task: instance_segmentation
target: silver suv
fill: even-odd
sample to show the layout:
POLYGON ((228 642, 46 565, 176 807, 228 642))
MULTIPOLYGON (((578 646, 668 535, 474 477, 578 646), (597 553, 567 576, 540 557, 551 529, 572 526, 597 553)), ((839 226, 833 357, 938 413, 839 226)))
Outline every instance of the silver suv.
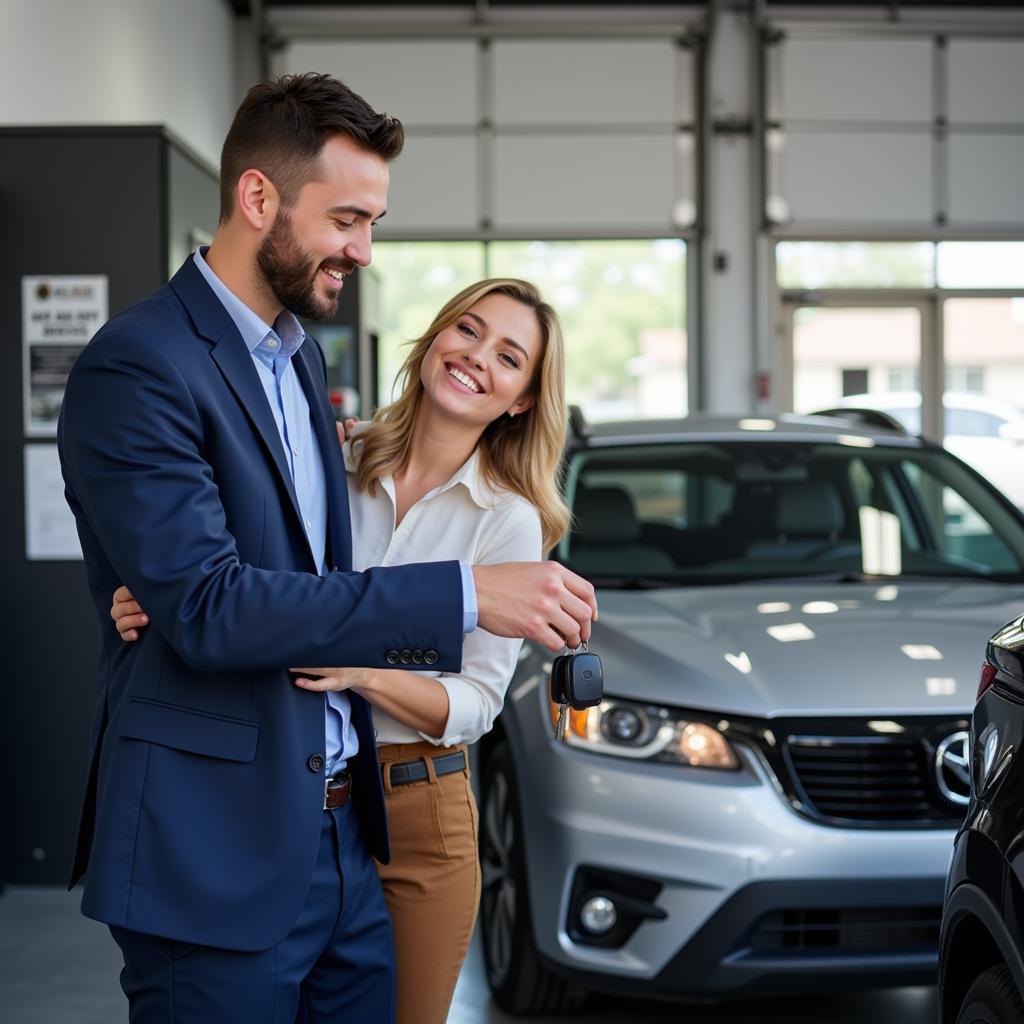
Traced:
POLYGON ((576 524, 555 555, 597 584, 601 609, 592 644, 604 661, 606 698, 599 708, 571 715, 566 743, 555 742, 548 693, 549 653, 525 644, 498 726, 480 744, 481 789, 482 931, 489 982, 498 1005, 510 1012, 550 1012, 575 1006, 587 990, 704 999, 935 982, 942 895, 954 831, 967 805, 966 732, 984 639, 1024 604, 1024 518, 975 472, 938 446, 902 432, 883 416, 849 411, 842 417, 651 422, 580 429, 568 452, 565 489, 576 524))

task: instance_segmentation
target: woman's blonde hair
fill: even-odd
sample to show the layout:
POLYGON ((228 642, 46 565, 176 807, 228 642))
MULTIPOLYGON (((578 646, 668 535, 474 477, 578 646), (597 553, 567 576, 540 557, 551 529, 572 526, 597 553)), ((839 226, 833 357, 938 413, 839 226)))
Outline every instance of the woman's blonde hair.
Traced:
POLYGON ((567 410, 564 391, 564 344, 556 311, 543 301, 535 285, 513 277, 483 280, 462 290, 443 307, 425 333, 411 343, 411 350, 398 375, 399 398, 377 412, 370 426, 354 440, 359 457, 356 481, 359 489, 375 493, 379 478, 400 472, 409 457, 413 429, 423 394, 420 366, 435 337, 488 294, 500 293, 532 309, 541 328, 542 354, 527 391, 534 399, 532 406, 513 417, 504 414, 486 427, 478 445, 481 469, 489 483, 522 496, 534 506, 540 515, 545 552, 553 548, 569 526, 569 513, 559 489, 560 467, 567 426, 567 410))

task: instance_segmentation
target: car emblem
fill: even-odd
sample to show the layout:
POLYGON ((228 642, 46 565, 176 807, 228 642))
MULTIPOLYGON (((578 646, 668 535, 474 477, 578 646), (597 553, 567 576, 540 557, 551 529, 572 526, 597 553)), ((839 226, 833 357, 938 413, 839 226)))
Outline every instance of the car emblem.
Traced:
POLYGON ((959 731, 946 737, 937 747, 934 765, 935 776, 939 790, 948 801, 959 806, 966 806, 970 801, 971 783, 968 748, 969 738, 967 731, 959 731))

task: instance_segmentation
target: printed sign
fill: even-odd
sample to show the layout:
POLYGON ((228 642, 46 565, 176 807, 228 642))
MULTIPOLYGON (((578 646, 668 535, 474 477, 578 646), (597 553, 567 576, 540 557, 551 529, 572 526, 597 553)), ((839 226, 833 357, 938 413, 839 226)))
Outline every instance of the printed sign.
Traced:
POLYGON ((108 279, 105 275, 83 276, 23 276, 22 281, 24 413, 25 435, 31 437, 54 436, 68 374, 78 354, 108 317, 108 279))
POLYGON ((26 545, 26 559, 31 560, 81 560, 82 552, 73 515, 65 500, 64 487, 56 445, 35 443, 24 446, 26 545))

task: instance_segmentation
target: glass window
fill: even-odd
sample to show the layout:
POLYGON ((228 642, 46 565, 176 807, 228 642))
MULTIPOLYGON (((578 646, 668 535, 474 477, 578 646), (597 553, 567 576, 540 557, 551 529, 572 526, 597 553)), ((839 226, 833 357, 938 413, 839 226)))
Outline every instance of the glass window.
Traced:
POLYGON ((943 402, 946 417, 944 444, 1006 494, 1015 504, 1024 508, 1024 414, 1020 406, 1024 383, 1024 298, 947 298, 942 305, 947 382, 943 402))
POLYGON ((390 400, 396 375, 405 357, 407 344, 424 333, 445 303, 463 288, 485 277, 484 244, 479 242, 376 242, 374 246, 373 272, 380 282, 379 307, 371 313, 377 322, 371 325, 379 330, 378 367, 378 391, 382 404, 390 400))
POLYGON ((571 460, 566 491, 574 516, 573 532, 560 546, 559 555, 578 571, 607 585, 670 585, 849 574, 950 578, 1024 579, 1024 527, 983 483, 942 450, 763 440, 759 441, 620 446, 580 451, 571 460))
POLYGON ((946 427, 947 435, 955 435, 971 437, 998 437, 1000 429, 1006 420, 990 413, 979 410, 953 407, 946 407, 946 427))
POLYGON ((687 410, 686 244, 680 239, 646 240, 495 242, 489 244, 489 271, 492 276, 523 277, 537 284, 548 301, 558 310, 566 340, 568 401, 580 405, 589 421, 683 416, 687 410))
POLYGON ((938 243, 937 260, 938 285, 943 288, 1015 288, 1024 287, 1024 242, 986 242, 951 241, 938 243))
POLYGON ((930 287, 934 285, 934 244, 927 242, 894 243, 882 242, 835 242, 785 241, 776 245, 777 280, 781 287, 802 289, 880 287, 930 287))
POLYGON ((405 344, 421 335, 447 300, 462 288, 486 277, 521 277, 535 283, 558 312, 565 333, 568 401, 580 405, 589 421, 683 416, 687 410, 686 245, 681 239, 650 240, 495 242, 381 242, 374 244, 374 270, 381 283, 379 309, 374 313, 380 330, 378 387, 382 402, 388 400, 405 352, 405 344))
POLYGON ((920 368, 915 366, 899 366, 887 368, 888 391, 907 391, 920 392, 920 368))
POLYGON ((841 370, 842 376, 842 395, 846 396, 864 393, 868 391, 869 370, 865 368, 845 368, 841 370))
POLYGON ((951 391, 959 391, 982 395, 985 391, 985 368, 976 366, 954 366, 946 368, 946 390, 951 391))
POLYGON ((586 483, 587 487, 623 487, 631 497, 635 514, 646 523, 663 522, 678 526, 685 526, 687 522, 686 497, 686 477, 681 471, 671 470, 632 473, 625 481, 616 473, 603 473, 599 471, 588 475, 586 483))
POLYGON ((795 309, 793 324, 793 409, 801 413, 842 405, 877 408, 888 413, 899 407, 921 405, 916 386, 893 388, 894 384, 912 385, 918 379, 921 348, 921 314, 917 307, 802 306, 795 309), (848 370, 854 367, 860 368, 861 391, 849 391, 855 377, 848 370))
POLYGON ((913 538, 907 538, 907 543, 915 547, 921 556, 932 558, 937 554, 951 564, 975 571, 983 566, 987 572, 1017 572, 1020 568, 1019 560, 963 491, 950 486, 939 466, 920 460, 902 462, 902 469, 919 499, 918 506, 925 514, 927 525, 923 541, 914 546, 913 538))

